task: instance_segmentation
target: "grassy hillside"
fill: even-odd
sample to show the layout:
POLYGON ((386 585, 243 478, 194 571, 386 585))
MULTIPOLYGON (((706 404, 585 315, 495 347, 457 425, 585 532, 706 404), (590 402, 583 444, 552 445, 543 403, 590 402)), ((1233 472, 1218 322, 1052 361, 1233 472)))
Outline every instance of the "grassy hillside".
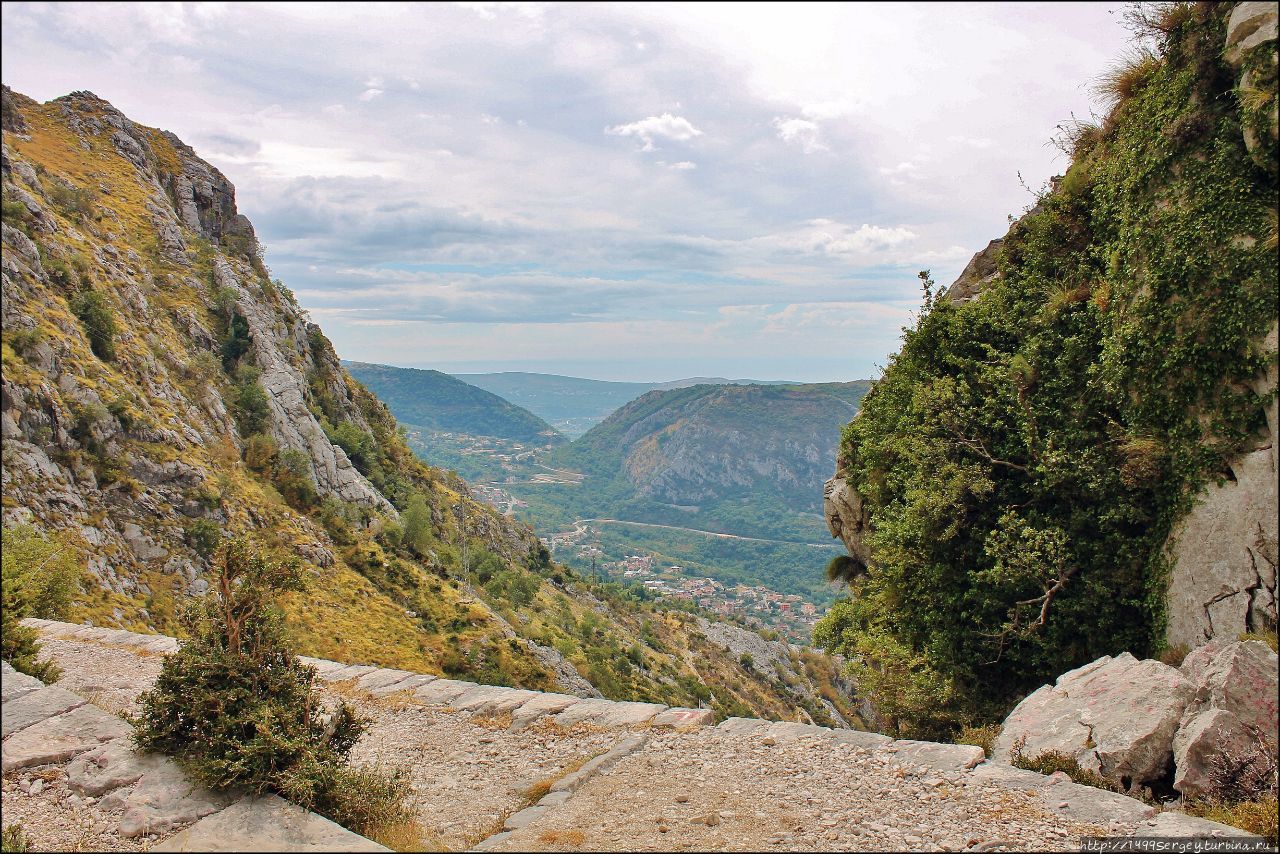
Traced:
POLYGON ((437 371, 344 361, 343 366, 352 377, 367 387, 394 412, 399 420, 425 429, 511 439, 538 445, 560 444, 566 440, 556 430, 536 415, 492 393, 437 371))
POLYGON ((967 722, 999 720, 1015 699, 1071 667, 1126 650, 1140 656, 1160 651, 1165 589, 1164 542, 1201 483, 1228 476, 1230 456, 1252 446, 1267 401, 1253 383, 1276 357, 1258 342, 1277 317, 1275 74, 1273 46, 1243 60, 1262 76, 1256 88, 1242 89, 1222 53, 1228 4, 1171 4, 1151 16, 1148 34, 1160 47, 1116 69, 1103 83, 1115 105, 1100 125, 1076 125, 1064 143, 1074 152, 1071 167, 1010 230, 998 255, 999 275, 977 299, 961 304, 927 298, 920 318, 842 438, 841 471, 870 512, 870 570, 827 615, 818 634, 829 649, 859 657, 861 675, 886 714, 909 732, 938 735, 967 722), (1253 157, 1245 146, 1246 131, 1260 141, 1253 157))

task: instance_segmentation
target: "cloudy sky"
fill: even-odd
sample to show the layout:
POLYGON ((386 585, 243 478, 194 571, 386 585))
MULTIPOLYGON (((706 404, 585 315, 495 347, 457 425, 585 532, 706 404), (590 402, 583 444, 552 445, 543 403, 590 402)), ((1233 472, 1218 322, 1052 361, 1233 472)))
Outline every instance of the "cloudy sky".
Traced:
POLYGON ((236 184, 240 209, 255 222, 269 265, 327 332, 344 358, 455 371, 535 370, 607 379, 662 380, 697 374, 824 381, 875 376, 920 298, 916 270, 929 267, 943 284, 1032 201, 1029 191, 1066 166, 1049 142, 1059 122, 1100 109, 1088 85, 1123 53, 1128 39, 1115 4, 504 4, 3 4, 2 77, 14 89, 42 101, 85 88, 112 102, 137 122, 174 131, 236 184))

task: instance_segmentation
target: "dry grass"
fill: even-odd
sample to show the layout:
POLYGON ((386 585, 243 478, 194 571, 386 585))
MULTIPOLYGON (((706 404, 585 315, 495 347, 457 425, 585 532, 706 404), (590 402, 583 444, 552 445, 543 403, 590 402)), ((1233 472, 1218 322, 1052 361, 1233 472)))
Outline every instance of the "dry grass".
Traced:
POLYGON ((420 704, 416 698, 413 689, 407 689, 380 697, 373 698, 369 701, 378 708, 393 712, 403 710, 420 704))
POLYGON ((1145 86, 1162 65, 1162 60, 1154 53, 1145 49, 1138 49, 1106 71, 1093 85, 1094 93, 1115 108, 1136 96, 1145 86))
POLYGON ((1180 667, 1183 662, 1190 651, 1189 647, 1180 643, 1179 645, 1168 647, 1161 652, 1157 659, 1165 664, 1174 667, 1180 667))
POLYGON ((1280 820, 1278 816, 1280 805, 1276 792, 1253 800, 1236 802, 1214 801, 1188 801, 1184 809, 1188 814, 1236 827, 1269 840, 1274 847, 1280 839, 1280 820))
POLYGON ((559 830, 551 829, 539 833, 537 837, 538 841, 545 844, 558 844, 579 847, 585 840, 585 834, 578 830, 559 830))
POLYGON ((513 723, 513 713, 509 711, 505 711, 497 714, 488 714, 476 716, 470 719, 471 724, 478 726, 487 730, 507 730, 513 723))
POLYGON ((965 726, 955 738, 955 743, 959 744, 977 746, 981 747, 987 757, 991 756, 994 743, 999 734, 1001 728, 999 724, 991 724, 984 726, 965 726))
POLYGON ((437 837, 426 833, 418 819, 415 818, 385 826, 372 833, 370 837, 376 842, 395 851, 406 852, 436 852, 449 850, 437 837))
POLYGON ((1265 632, 1247 632, 1240 635, 1237 640, 1244 642, 1251 641, 1259 641, 1265 644, 1274 652, 1280 651, 1278 643, 1277 631, 1274 630, 1265 632))

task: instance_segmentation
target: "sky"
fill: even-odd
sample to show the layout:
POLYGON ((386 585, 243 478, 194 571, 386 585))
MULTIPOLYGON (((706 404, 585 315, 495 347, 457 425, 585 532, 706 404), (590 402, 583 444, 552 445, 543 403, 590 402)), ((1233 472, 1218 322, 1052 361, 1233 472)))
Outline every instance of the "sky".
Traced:
POLYGON ((1117 3, 611 4, 5 3, 0 8, 0 76, 14 90, 43 101, 77 90, 93 91, 139 123, 173 131, 236 184, 239 209, 254 222, 267 261, 347 359, 462 372, 524 370, 621 380, 660 381, 689 376, 834 381, 876 377, 920 303, 919 269, 948 285, 972 256, 1034 202, 1033 192, 1068 164, 1051 143, 1059 123, 1103 111, 1090 84, 1121 57, 1130 41, 1117 3))

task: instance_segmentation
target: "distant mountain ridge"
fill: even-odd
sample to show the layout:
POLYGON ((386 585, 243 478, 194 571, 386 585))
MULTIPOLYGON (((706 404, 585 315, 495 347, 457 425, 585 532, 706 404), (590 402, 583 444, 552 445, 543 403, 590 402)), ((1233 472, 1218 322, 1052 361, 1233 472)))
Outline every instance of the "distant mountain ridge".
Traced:
POLYGON ((427 429, 496 437, 543 445, 565 443, 565 437, 543 419, 498 395, 438 371, 408 368, 343 360, 343 365, 351 376, 366 386, 390 407, 400 421, 427 429))
POLYGON ((611 381, 527 372, 501 372, 497 373, 455 374, 457 378, 526 408, 548 422, 570 439, 576 439, 621 407, 649 391, 682 388, 697 385, 765 385, 792 384, 785 381, 735 380, 721 378, 696 377, 664 382, 633 382, 611 381))

